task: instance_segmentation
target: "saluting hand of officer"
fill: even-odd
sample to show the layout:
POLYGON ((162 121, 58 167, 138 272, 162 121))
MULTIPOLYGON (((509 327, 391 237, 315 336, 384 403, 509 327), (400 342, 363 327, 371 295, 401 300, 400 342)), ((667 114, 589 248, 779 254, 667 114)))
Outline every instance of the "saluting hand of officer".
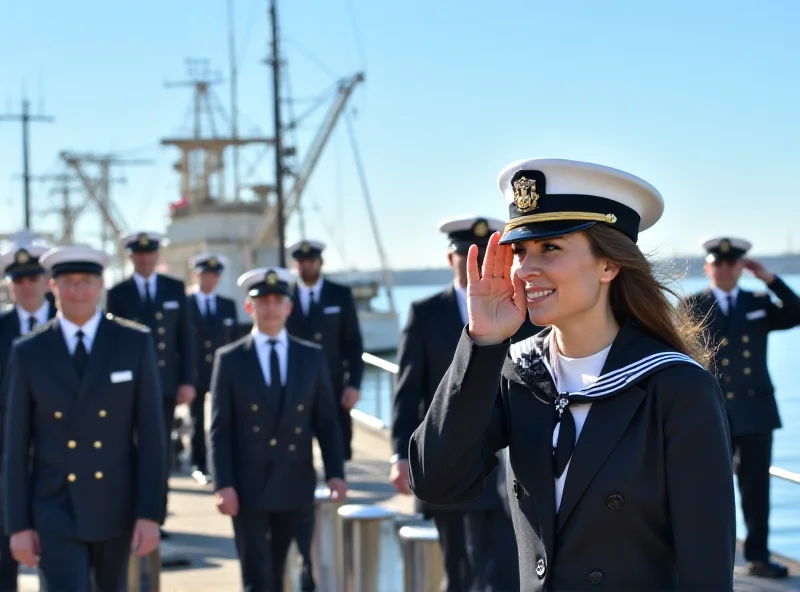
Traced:
POLYGON ((40 558, 40 547, 38 534, 35 530, 29 529, 12 534, 10 538, 10 550, 14 559, 19 563, 32 568, 37 565, 40 558))
POLYGON ((481 273, 478 267, 478 246, 470 245, 467 258, 467 298, 469 322, 469 334, 472 340, 479 345, 498 344, 512 337, 523 324, 527 310, 524 281, 512 270, 514 255, 510 245, 499 245, 500 233, 494 233, 489 239, 481 273))
POLYGON ((135 524, 132 540, 132 548, 137 557, 144 557, 148 555, 158 547, 160 540, 160 527, 158 523, 147 519, 138 519, 135 524))
POLYGON ((754 276, 768 284, 774 281, 775 277, 773 273, 769 272, 763 264, 755 260, 749 259, 744 259, 742 261, 744 268, 751 272, 754 276))

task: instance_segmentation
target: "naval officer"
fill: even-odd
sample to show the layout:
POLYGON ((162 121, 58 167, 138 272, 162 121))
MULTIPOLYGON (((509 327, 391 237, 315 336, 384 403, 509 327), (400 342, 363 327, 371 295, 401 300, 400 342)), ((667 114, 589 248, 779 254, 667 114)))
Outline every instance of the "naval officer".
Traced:
POLYGON ((507 474, 514 496, 511 507, 519 551, 520 591, 591 590, 726 592, 732 591, 736 528, 731 456, 724 399, 715 378, 704 368, 710 358, 695 322, 669 301, 637 243, 639 233, 653 226, 663 213, 664 199, 652 185, 628 173, 600 165, 561 159, 533 159, 514 162, 502 170, 497 182, 510 210, 505 230, 490 237, 481 273, 477 265, 477 246, 470 247, 467 264, 469 325, 464 329, 451 364, 438 387, 425 418, 410 440, 409 460, 412 491, 425 501, 438 504, 468 501, 481 495, 486 478, 497 467, 496 451, 508 446, 507 474), (527 315, 542 331, 528 340, 510 343, 527 315))
MULTIPOLYGON (((13 341, 19 337, 27 335, 36 328, 43 325, 55 315, 56 309, 47 296, 50 292, 47 274, 38 259, 49 248, 32 240, 21 241, 18 233, 15 239, 0 256, 0 271, 9 281, 9 290, 14 307, 0 314, 0 450, 2 450, 3 432, 3 419, 5 410, 7 381, 9 377, 7 367, 13 341)), ((10 553, 9 538, 4 532, 2 516, 0 511, 0 592, 7 592, 17 589, 18 564, 10 553)), ((0 482, 0 501, 2 498, 2 486, 0 482)))
POLYGON ((294 260, 299 278, 293 290, 293 308, 287 323, 287 330, 292 335, 321 345, 325 353, 335 395, 339 403, 339 419, 344 449, 345 461, 351 460, 352 422, 350 411, 360 399, 359 391, 364 368, 362 337, 354 299, 350 288, 322 277, 324 243, 312 240, 302 240, 289 247, 289 251, 294 260))
MULTIPOLYGON (((166 481, 173 461, 172 431, 176 404, 189 404, 195 399, 196 365, 192 319, 187 305, 185 285, 182 281, 156 272, 162 235, 154 232, 143 231, 126 234, 122 240, 130 256, 134 269, 133 275, 109 289, 106 298, 106 310, 113 315, 129 319, 148 326, 155 343, 163 403, 164 432, 167 444, 168 458, 164 477, 166 481)), ((167 512, 167 492, 165 488, 164 500, 165 516, 167 512)))
POLYGON ((37 564, 48 591, 83 592, 90 589, 90 580, 100 592, 117 592, 125 588, 129 555, 132 547, 141 558, 157 548, 159 538, 158 526, 163 516, 165 445, 160 390, 153 342, 146 327, 102 312, 99 307, 106 254, 87 246, 67 246, 50 249, 39 260, 50 273, 52 286, 60 309, 56 318, 14 344, 10 369, 4 457, 5 517, 13 555, 22 564, 32 567, 37 564))
POLYGON ((253 319, 254 327, 249 335, 217 351, 211 384, 212 416, 209 442, 218 510, 232 517, 244 591, 252 592, 281 592, 287 551, 307 508, 313 504, 317 478, 313 464, 312 441, 316 436, 323 456, 327 484, 334 496, 343 498, 346 491, 337 407, 324 354, 318 345, 302 341, 286 333, 285 324, 292 310, 291 292, 292 274, 284 268, 259 268, 243 274, 237 281, 247 295, 245 307, 253 319))
POLYGON ((206 394, 209 390, 214 357, 216 349, 235 340, 237 328, 236 302, 217 293, 216 289, 221 275, 228 264, 227 258, 217 253, 203 253, 192 258, 190 263, 194 270, 195 286, 187 297, 187 305, 191 312, 196 356, 197 377, 195 387, 196 396, 190 407, 193 429, 191 444, 191 458, 194 476, 198 481, 207 482, 209 475, 206 448, 205 413, 206 394))
MULTIPOLYGON (((391 460, 390 479, 399 492, 408 494, 408 448, 411 435, 425 416, 441 379, 452 361, 462 330, 467 323, 466 266, 468 249, 473 243, 479 248, 478 259, 482 261, 490 235, 503 229, 505 223, 496 219, 477 216, 463 216, 445 220, 439 224, 439 231, 445 234, 449 243, 448 260, 454 275, 454 282, 440 293, 412 303, 398 348, 398 370, 393 397, 392 442, 394 454, 391 460)), ((446 581, 441 588, 447 592, 492 591, 519 590, 516 542, 509 514, 504 470, 497 470, 488 477, 483 494, 472 502, 442 506, 430 506, 416 499, 416 510, 433 519, 437 528, 442 549, 446 581)), ((519 340, 533 333, 532 325, 527 320, 514 340, 519 340)))
POLYGON ((703 242, 707 254, 704 269, 711 283, 708 288, 690 297, 688 303, 698 318, 705 320, 713 343, 716 348, 715 370, 726 398, 734 453, 737 459, 737 478, 747 534, 744 543, 744 554, 751 575, 769 578, 783 578, 788 576, 787 567, 771 560, 768 545, 770 498, 770 468, 774 430, 782 426, 767 363, 768 336, 771 331, 788 329, 800 325, 800 298, 776 275, 759 262, 746 257, 752 243, 740 238, 730 237, 716 237, 703 242), (774 303, 767 292, 756 293, 741 289, 738 285, 741 274, 745 269, 765 284, 768 290, 780 300, 780 306, 774 303))

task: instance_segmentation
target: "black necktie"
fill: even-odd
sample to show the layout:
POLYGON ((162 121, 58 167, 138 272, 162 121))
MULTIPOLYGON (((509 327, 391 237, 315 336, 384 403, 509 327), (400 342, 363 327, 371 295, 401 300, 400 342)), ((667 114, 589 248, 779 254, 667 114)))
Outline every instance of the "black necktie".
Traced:
POLYGON ((28 331, 31 332, 35 328, 37 321, 35 317, 31 316, 28 319, 28 331))
POLYGON ((83 341, 84 334, 80 329, 76 334, 76 336, 78 341, 75 350, 73 354, 73 358, 78 375, 82 378, 88 358, 87 350, 83 341))
MULTIPOLYGON (((558 438, 557 444, 554 449, 554 473, 557 478, 561 477, 574 451, 576 436, 576 427, 574 418, 568 406, 562 409, 564 410, 560 418, 558 438)), ((556 409, 560 408, 557 402, 556 409)))
POLYGON ((728 316, 732 316, 734 309, 734 301, 732 293, 727 295, 728 305, 728 316))
POLYGON ((205 296, 205 316, 207 320, 211 320, 212 316, 210 301, 210 296, 205 296))
POLYGON ((283 399, 280 366, 277 350, 278 341, 270 338, 269 343, 271 348, 270 355, 270 383, 269 388, 273 397, 278 401, 278 412, 276 415, 276 420, 282 416, 283 399))
POLYGON ((144 285, 145 299, 145 304, 148 309, 151 309, 153 306, 153 301, 152 296, 150 290, 150 282, 146 281, 144 285))

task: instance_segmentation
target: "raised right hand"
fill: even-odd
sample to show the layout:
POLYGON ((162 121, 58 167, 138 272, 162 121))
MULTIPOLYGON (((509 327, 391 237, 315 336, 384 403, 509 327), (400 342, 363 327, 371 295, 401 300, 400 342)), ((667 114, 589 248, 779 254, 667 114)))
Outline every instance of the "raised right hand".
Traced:
POLYGON ((40 548, 38 535, 34 529, 29 529, 12 534, 10 538, 10 550, 13 557, 17 562, 31 568, 37 567, 40 556, 40 548))
POLYGON ((482 274, 478 271, 478 246, 470 245, 467 258, 467 299, 469 319, 469 334, 472 340, 479 345, 498 344, 510 338, 518 331, 525 319, 527 309, 524 283, 516 273, 512 273, 513 253, 510 245, 499 245, 500 233, 494 233, 490 238, 484 259, 482 274))
POLYGON ((234 517, 238 515, 239 509, 238 495, 233 487, 225 487, 215 492, 216 503, 218 511, 223 514, 234 517))

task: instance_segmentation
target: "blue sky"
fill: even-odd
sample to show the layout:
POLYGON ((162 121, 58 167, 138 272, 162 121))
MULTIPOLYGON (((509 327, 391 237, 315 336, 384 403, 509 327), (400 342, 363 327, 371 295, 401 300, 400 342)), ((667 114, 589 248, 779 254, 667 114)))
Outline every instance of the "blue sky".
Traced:
MULTIPOLYGON (((283 42, 297 114, 337 79, 363 69, 367 77, 350 104, 385 250, 393 267, 437 266, 443 263, 445 243, 435 226, 440 219, 465 212, 504 217, 506 206, 495 184, 498 171, 510 161, 533 156, 554 156, 594 161, 624 169, 653 183, 665 196, 666 212, 659 224, 640 238, 643 248, 664 254, 699 253, 699 240, 708 234, 727 233, 752 239, 756 255, 798 248, 795 172, 800 161, 800 101, 796 63, 800 42, 796 33, 800 4, 790 0, 675 2, 598 1, 594 0, 393 3, 371 0, 285 0, 279 6, 283 42)), ((33 174, 60 174, 59 151, 114 152, 125 157, 152 159, 153 164, 116 169, 128 182, 113 186, 114 197, 129 228, 166 229, 168 203, 179 199, 178 178, 171 168, 178 152, 158 145, 162 137, 190 131, 183 125, 191 96, 188 88, 166 89, 163 82, 186 79, 185 57, 206 58, 228 78, 226 0, 185 0, 124 2, 38 0, 27 2, 0 1, 0 112, 17 111, 23 83, 36 110, 40 103, 57 121, 31 125, 33 174)), ((338 126, 304 196, 307 235, 329 243, 329 267, 376 268, 378 259, 344 125, 338 126)), ((270 73, 264 65, 269 39, 266 0, 235 0, 241 132, 272 133, 270 73)), ((0 122, 0 231, 15 231, 23 222, 19 123, 0 122)), ((33 184, 35 230, 57 229, 58 219, 43 212, 58 203, 50 182, 33 184)), ((243 157, 243 169, 254 169, 249 183, 271 179, 273 158, 256 150, 243 157)), ((304 153, 327 105, 297 133, 298 151, 304 153)), ((82 239, 98 235, 96 215, 89 213, 80 222, 82 239)), ((224 83, 214 88, 223 106, 229 111, 229 87, 224 83)), ((288 240, 299 238, 297 220, 290 221, 288 240)))

